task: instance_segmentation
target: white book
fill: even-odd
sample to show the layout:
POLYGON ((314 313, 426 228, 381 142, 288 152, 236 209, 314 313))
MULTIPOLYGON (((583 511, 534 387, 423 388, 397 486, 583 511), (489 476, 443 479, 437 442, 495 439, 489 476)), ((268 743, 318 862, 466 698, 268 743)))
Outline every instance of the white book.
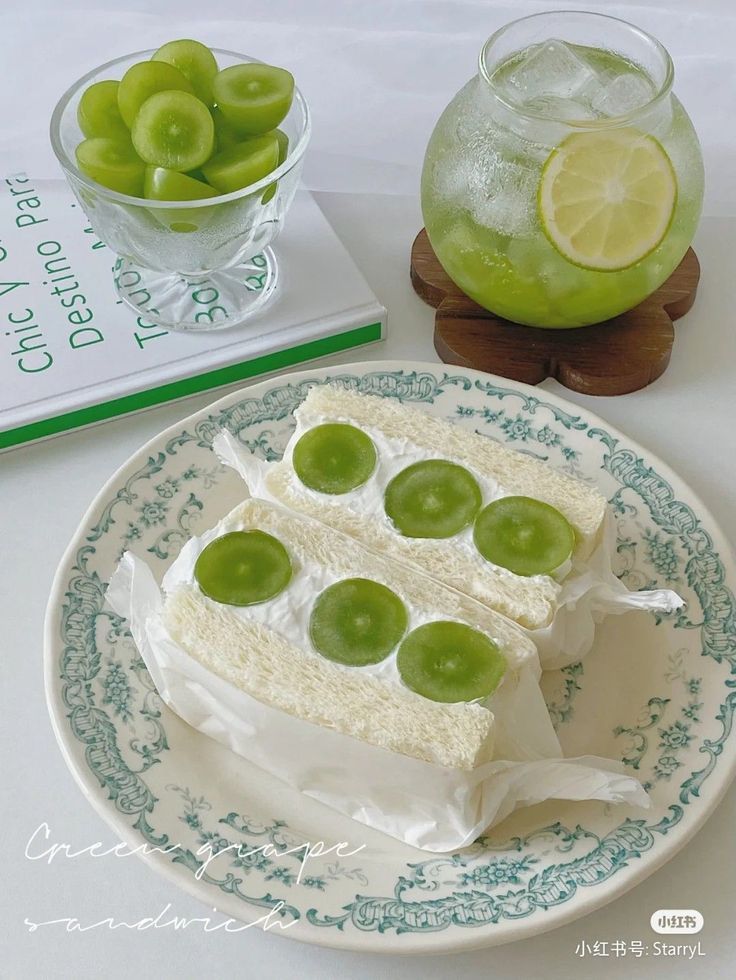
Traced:
POLYGON ((115 255, 99 240, 64 180, 35 181, 22 175, 0 180, 0 451, 211 389, 233 384, 293 365, 384 339, 387 314, 307 190, 298 192, 275 248, 280 267, 277 291, 265 308, 240 326, 205 333, 168 332, 132 312, 115 294, 112 272, 115 255))

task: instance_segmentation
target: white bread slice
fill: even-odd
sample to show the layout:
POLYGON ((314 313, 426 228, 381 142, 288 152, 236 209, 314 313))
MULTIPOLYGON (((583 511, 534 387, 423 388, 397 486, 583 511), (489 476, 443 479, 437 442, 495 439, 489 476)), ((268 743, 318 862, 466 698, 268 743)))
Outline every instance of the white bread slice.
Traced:
POLYGON ((410 691, 355 670, 342 669, 324 658, 309 655, 260 623, 238 619, 226 606, 216 604, 192 588, 181 587, 166 600, 163 620, 171 636, 203 666, 258 700, 304 720, 327 727, 375 745, 447 767, 469 770, 491 757, 493 714, 479 705, 449 705, 428 701, 410 691))
MULTIPOLYGON (((264 623, 238 616, 230 607, 208 599, 192 584, 180 583, 166 596, 162 616, 169 634, 187 653, 212 672, 258 700, 310 722, 325 726, 378 746, 442 766, 469 770, 492 757, 494 714, 481 704, 442 704, 425 699, 392 680, 333 663, 312 650, 307 639, 301 648, 264 623)), ((386 584, 415 608, 431 611, 432 617, 459 619, 483 630, 497 642, 507 661, 509 672, 537 659, 533 643, 512 623, 464 595, 443 586, 408 568, 367 551, 335 530, 264 501, 252 499, 235 508, 218 527, 219 534, 238 529, 259 528, 279 537, 296 560, 327 564, 338 577, 367 577, 386 584)))
MULTIPOLYGON (((313 387, 295 415, 306 424, 316 417, 350 422, 370 431, 377 431, 389 439, 406 440, 429 454, 451 459, 502 486, 507 493, 532 496, 560 509, 576 531, 575 559, 585 560, 599 541, 606 508, 606 498, 596 489, 537 460, 477 434, 388 398, 360 394, 331 385, 313 387)), ((550 576, 523 577, 470 558, 448 540, 406 538, 393 530, 385 520, 356 513, 340 503, 340 498, 326 498, 304 488, 292 470, 290 446, 281 462, 269 465, 265 472, 265 487, 269 494, 290 508, 329 524, 372 548, 397 560, 411 563, 441 582, 462 591, 529 629, 546 627, 553 619, 561 586, 550 576)))

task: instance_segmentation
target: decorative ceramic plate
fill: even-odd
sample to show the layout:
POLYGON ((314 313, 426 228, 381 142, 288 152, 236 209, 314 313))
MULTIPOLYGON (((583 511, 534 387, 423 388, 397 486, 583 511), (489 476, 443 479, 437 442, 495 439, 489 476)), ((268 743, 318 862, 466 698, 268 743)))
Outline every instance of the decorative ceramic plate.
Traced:
POLYGON ((736 577, 726 541, 699 500, 665 465, 599 419, 545 392, 479 373, 436 365, 381 361, 300 371, 237 391, 164 432, 137 452, 100 492, 79 527, 58 570, 46 618, 46 687, 51 715, 66 761, 90 802, 132 849, 146 845, 146 861, 207 905, 244 922, 260 920, 275 933, 326 946, 385 952, 421 952, 478 947, 520 939, 564 924, 618 897, 671 858, 699 828, 724 794, 736 767, 736 743, 729 737, 736 705, 736 577), (215 433, 225 425, 252 453, 278 459, 293 426, 292 412, 311 386, 331 379, 357 390, 399 400, 505 442, 603 489, 618 520, 617 573, 631 589, 674 588, 688 600, 685 610, 661 619, 640 612, 609 618, 599 627, 594 649, 584 662, 544 675, 544 692, 567 755, 594 753, 621 759, 649 790, 655 805, 647 812, 597 803, 549 802, 517 812, 468 849, 450 856, 434 856, 384 837, 294 792, 182 722, 162 705, 122 620, 105 608, 104 588, 123 550, 131 548, 162 575, 188 537, 209 527, 241 498, 239 478, 219 465, 210 448, 215 433), (327 852, 304 859, 303 843, 327 852), (218 857, 202 867, 207 844, 218 857))

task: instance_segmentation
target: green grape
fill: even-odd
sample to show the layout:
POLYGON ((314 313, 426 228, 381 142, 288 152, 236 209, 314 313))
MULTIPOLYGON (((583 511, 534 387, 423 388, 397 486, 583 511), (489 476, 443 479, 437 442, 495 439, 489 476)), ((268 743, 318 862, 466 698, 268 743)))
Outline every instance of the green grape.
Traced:
POLYGON ((118 104, 120 113, 128 128, 132 128, 141 106, 153 95, 160 92, 173 90, 186 92, 193 95, 194 91, 192 85, 184 75, 171 65, 160 62, 147 61, 132 65, 125 73, 119 85, 118 94, 118 104))
POLYGON ((213 79, 213 92, 217 106, 235 128, 244 136, 257 136, 275 129, 288 114, 294 95, 294 80, 292 75, 284 69, 260 63, 246 63, 232 66, 221 71, 213 79))
POLYGON ((243 141, 243 137, 239 134, 217 107, 215 107, 211 110, 215 127, 216 149, 218 153, 233 146, 238 143, 243 141))
POLYGON ((143 196, 145 166, 136 153, 129 141, 115 140, 102 137, 83 140, 76 148, 76 160, 81 171, 102 185, 117 192, 138 197, 143 196))
POLYGON ((482 503, 481 492, 477 482, 470 472, 461 466, 442 459, 432 459, 409 465, 390 481, 385 491, 385 512, 400 533, 408 537, 429 538, 445 538, 452 537, 472 522, 482 503))
POLYGON ((218 71, 218 66, 214 55, 208 47, 197 41, 189 39, 180 39, 166 43, 154 53, 151 60, 170 64, 177 68, 191 83, 197 97, 209 106, 213 106, 212 82, 218 71))
POLYGON ((77 120, 84 137, 90 138, 101 137, 129 141, 130 135, 127 127, 120 113, 118 105, 118 96, 119 82, 112 80, 105 80, 93 84, 86 89, 80 99, 77 110, 77 120))
POLYGON ((549 504, 524 496, 507 496, 491 502, 478 515, 474 528, 474 540, 476 548, 485 559, 522 576, 551 573, 570 558, 575 544, 574 530, 563 515, 549 504))
POLYGON ((355 489, 367 481, 375 469, 377 457, 375 447, 370 437, 357 427, 344 423, 324 423, 308 430, 298 440, 293 451, 293 467, 300 481, 310 489, 327 494, 343 494, 355 489))
MULTIPOLYGON (((181 173, 164 168, 148 166, 146 170, 144 186, 144 196, 150 200, 171 201, 196 201, 217 196, 218 192, 202 181, 181 173)), ((215 211, 215 207, 201 207, 171 209, 163 208, 151 209, 151 212, 160 223, 174 232, 187 233, 199 230, 209 223, 215 211)))
POLYGON ((309 626, 311 640, 316 650, 328 659, 349 666, 362 666, 378 663, 384 659, 403 637, 408 625, 408 614, 402 601, 391 589, 370 579, 354 578, 338 582, 324 590, 314 603, 309 626))
POLYGON ((402 680, 411 690, 433 701, 451 703, 472 701, 488 697, 498 686, 506 670, 506 662, 497 645, 483 633, 465 624, 453 621, 434 621, 418 627, 409 633, 400 645, 397 655, 397 666, 402 680))
POLYGON ((179 172, 160 167, 148 166, 146 170, 145 181, 145 197, 156 200, 167 201, 194 201, 218 196, 218 192, 205 182, 179 172))
POLYGON ((292 578, 292 567, 288 552, 282 543, 272 535, 260 530, 228 532, 209 543, 200 554, 195 564, 194 574, 201 590, 205 595, 220 603, 239 606, 246 606, 264 602, 276 596, 286 588, 292 578))
POLYGON ((275 129, 273 133, 277 140, 279 145, 278 165, 280 166, 286 159, 288 155, 289 139, 286 133, 279 129, 275 129))
MULTIPOLYGON (((277 138, 279 146, 279 152, 277 166, 281 166, 288 156, 289 138, 281 129, 275 129, 272 134, 277 138)), ((275 181, 267 187, 262 197, 262 203, 265 204, 273 198, 276 192, 278 185, 278 181, 275 181)))
POLYGON ((214 143, 214 125, 211 114, 205 105, 193 95, 184 91, 160 91, 147 99, 139 110, 132 128, 132 141, 137 152, 146 163, 176 171, 189 171, 202 166, 211 155, 214 143))
POLYGON ((248 187, 265 177, 277 166, 278 156, 278 144, 276 138, 270 134, 233 145, 215 155, 203 165, 202 169, 208 182, 222 193, 228 193, 248 187))

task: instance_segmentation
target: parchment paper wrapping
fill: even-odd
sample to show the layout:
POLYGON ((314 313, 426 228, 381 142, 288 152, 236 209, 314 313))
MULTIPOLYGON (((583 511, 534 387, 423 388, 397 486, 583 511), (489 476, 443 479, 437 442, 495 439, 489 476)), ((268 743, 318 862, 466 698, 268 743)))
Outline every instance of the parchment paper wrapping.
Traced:
MULTIPOLYGON (((606 516, 600 543, 586 561, 575 560, 564 579, 556 614, 551 624, 543 629, 525 630, 537 647, 542 668, 546 670, 557 669, 580 660, 589 652, 593 642, 595 627, 606 615, 624 613, 631 610, 671 613, 684 605, 684 600, 672 590, 629 591, 612 571, 612 556, 615 550, 616 532, 613 518, 609 510, 606 516)), ((246 494, 279 502, 269 491, 266 479, 269 463, 255 456, 224 429, 213 441, 213 449, 223 463, 237 471, 246 484, 246 494)))
MULTIPOLYGON (((647 807, 650 800, 640 784, 625 773, 621 763, 591 756, 564 760, 538 685, 538 664, 524 664, 513 683, 503 685, 491 704, 496 718, 496 752, 504 757, 467 772, 441 767, 382 749, 292 716, 260 702, 212 673, 187 654, 169 635, 160 617, 164 597, 146 563, 126 552, 110 582, 106 597, 114 610, 129 621, 131 632, 161 697, 168 707, 200 732, 216 740, 299 791, 356 820, 414 846, 433 852, 451 851, 471 843, 483 830, 505 818, 516 808, 555 798, 573 800, 595 799, 647 807)), ((176 579, 175 563, 167 574, 167 583, 176 579)))
POLYGON ((651 612, 672 613, 686 604, 676 592, 667 589, 630 591, 612 571, 612 559, 616 544, 616 530, 613 517, 610 511, 606 515, 601 542, 585 562, 574 562, 570 574, 565 578, 559 600, 559 608, 551 624, 546 628, 526 631, 536 644, 543 669, 556 669, 581 660, 590 650, 593 643, 595 626, 608 615, 619 615, 631 610, 643 610, 651 612))

